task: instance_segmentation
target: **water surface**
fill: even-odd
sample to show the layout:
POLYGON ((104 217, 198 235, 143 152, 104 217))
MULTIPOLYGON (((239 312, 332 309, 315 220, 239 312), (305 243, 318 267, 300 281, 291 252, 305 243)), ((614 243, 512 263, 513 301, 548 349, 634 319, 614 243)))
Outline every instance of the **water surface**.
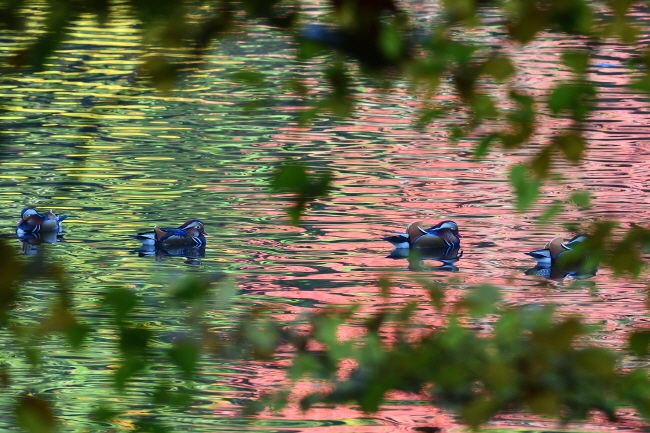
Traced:
MULTIPOLYGON (((140 49, 135 24, 124 14, 105 28, 97 28, 91 19, 78 23, 72 36, 41 73, 2 77, 0 88, 6 111, 0 115, 5 138, 0 165, 0 228, 18 255, 24 252, 13 231, 21 208, 31 206, 68 214, 63 241, 41 247, 51 259, 64 264, 72 283, 76 313, 95 328, 84 352, 71 352, 56 338, 46 341, 42 370, 31 370, 19 354, 3 356, 15 381, 1 403, 27 389, 54 398, 62 420, 80 430, 97 428, 86 416, 96 402, 95 389, 107 388, 106 401, 134 415, 148 414, 178 427, 204 431, 394 432, 436 427, 446 430, 462 427, 450 414, 430 406, 422 397, 394 393, 380 413, 367 417, 352 408, 317 408, 303 415, 294 408, 245 420, 238 415, 242 402, 285 383, 282 372, 270 363, 216 364, 206 358, 199 381, 188 383, 168 371, 151 373, 198 392, 197 403, 177 413, 146 406, 146 379, 135 380, 124 399, 107 390, 119 361, 115 357, 116 332, 96 309, 107 289, 129 287, 143 300, 137 317, 153 330, 161 348, 185 328, 184 311, 170 307, 168 286, 187 276, 231 275, 241 296, 234 313, 252 305, 266 305, 284 322, 329 305, 361 304, 364 315, 386 304, 375 285, 379 276, 391 274, 395 285, 389 304, 398 306, 413 300, 421 301, 418 318, 424 330, 444 323, 444 319, 428 305, 428 294, 415 282, 407 261, 387 258, 392 248, 380 238, 401 230, 411 221, 453 219, 462 227, 464 256, 446 293, 450 301, 459 299, 473 284, 490 283, 502 286, 506 306, 554 302, 562 314, 578 313, 602 330, 595 338, 606 347, 620 347, 631 331, 647 328, 647 283, 615 278, 607 267, 598 270, 595 289, 575 288, 574 280, 549 281, 523 274, 535 264, 523 252, 538 249, 554 236, 572 237, 562 223, 616 219, 623 226, 648 223, 649 148, 644 126, 650 121, 646 99, 624 90, 629 78, 624 66, 636 48, 604 42, 597 50, 589 75, 603 94, 589 127, 590 146, 583 163, 575 167, 558 159, 553 168, 564 178, 545 187, 538 207, 528 214, 515 213, 507 173, 512 164, 527 160, 563 122, 541 114, 537 142, 522 150, 492 150, 483 162, 473 159, 474 140, 452 141, 447 127, 462 120, 466 114, 419 129, 414 125, 421 102, 400 82, 391 93, 381 93, 359 78, 359 109, 351 119, 320 116, 311 126, 298 126, 295 114, 311 103, 281 87, 287 73, 315 84, 313 97, 326 93, 317 81, 320 58, 310 63, 294 62, 291 39, 259 25, 214 45, 202 64, 189 69, 178 89, 166 95, 152 90, 139 78, 140 49), (310 206, 300 227, 289 226, 285 211, 287 198, 271 193, 268 180, 278 161, 297 158, 317 171, 330 168, 337 175, 331 195, 310 206), (138 254, 139 243, 128 236, 161 225, 178 225, 190 217, 203 220, 210 235, 204 257, 187 258, 138 254), (536 223, 544 208, 578 190, 590 190, 594 207, 585 211, 570 206, 549 225, 536 223), (268 84, 260 90, 232 80, 231 73, 250 67, 264 73, 268 84), (249 111, 251 100, 266 104, 264 109, 249 111)), ((528 92, 549 88, 569 75, 557 65, 558 51, 581 46, 582 41, 550 34, 527 48, 505 46, 518 62, 517 86, 528 92)), ((52 300, 53 289, 38 279, 30 283, 16 313, 23 323, 35 322, 52 300)), ((490 426, 529 429, 554 429, 556 423, 518 413, 499 416, 490 426)), ((605 424, 598 416, 580 429, 634 431, 640 428, 636 416, 627 412, 619 425, 605 424)), ((228 329, 233 311, 211 310, 207 320, 213 330, 228 329)), ((425 263, 430 269, 416 273, 429 280, 447 281, 452 273, 434 269, 440 263, 425 263)), ((476 30, 476 38, 497 46, 504 36, 488 27, 476 30)), ((425 26, 435 11, 417 10, 418 21, 425 26)), ((346 336, 358 335, 361 322, 343 329, 346 336)), ((297 395, 311 391, 313 384, 296 386, 297 395)), ((12 422, 2 417, 0 427, 9 431, 12 422)), ((129 429, 133 420, 123 418, 123 427, 129 429)), ((440 103, 451 103, 454 96, 444 96, 440 103)))

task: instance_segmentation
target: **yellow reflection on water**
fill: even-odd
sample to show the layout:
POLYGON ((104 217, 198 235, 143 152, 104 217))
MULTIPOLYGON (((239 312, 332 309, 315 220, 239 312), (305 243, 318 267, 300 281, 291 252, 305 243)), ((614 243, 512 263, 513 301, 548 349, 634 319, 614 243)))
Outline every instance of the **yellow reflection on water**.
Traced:
POLYGON ((108 150, 113 150, 122 149, 123 147, 124 146, 116 145, 79 145, 76 147, 81 148, 91 149, 108 150))
POLYGON ((122 174, 108 175, 110 174, 105 174, 87 173, 89 174, 81 173, 67 173, 64 175, 72 177, 93 178, 99 178, 97 179, 106 178, 119 178, 124 176, 122 174))
MULTIPOLYGON (((99 167, 72 167, 68 168, 55 168, 56 171, 95 171, 99 169, 99 167)), ((100 169, 109 171, 113 170, 112 168, 108 167, 103 167, 100 169)))

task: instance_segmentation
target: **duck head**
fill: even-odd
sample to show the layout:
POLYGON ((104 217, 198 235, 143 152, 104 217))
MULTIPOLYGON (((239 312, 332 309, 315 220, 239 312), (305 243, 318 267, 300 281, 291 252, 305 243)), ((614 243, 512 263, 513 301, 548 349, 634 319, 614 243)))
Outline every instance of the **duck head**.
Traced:
POLYGON ((194 229, 198 230, 199 233, 204 235, 208 235, 204 228, 204 224, 199 220, 197 219, 193 219, 187 221, 178 228, 185 231, 187 231, 190 229, 194 229))

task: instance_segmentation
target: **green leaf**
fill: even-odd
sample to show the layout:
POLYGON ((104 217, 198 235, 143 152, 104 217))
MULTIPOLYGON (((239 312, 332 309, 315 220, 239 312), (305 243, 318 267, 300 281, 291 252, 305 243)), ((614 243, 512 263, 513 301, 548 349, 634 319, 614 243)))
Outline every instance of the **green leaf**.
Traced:
POLYGON ((192 397, 190 393, 186 391, 182 391, 172 385, 163 382, 158 384, 152 394, 152 399, 155 404, 170 406, 186 406, 192 403, 192 397))
POLYGON ((488 152, 490 147, 495 139, 499 136, 497 133, 492 133, 482 139, 478 144, 473 153, 473 157, 476 159, 480 159, 485 156, 488 152))
POLYGON ((293 200, 295 204, 287 210, 292 224, 297 225, 308 203, 315 200, 317 198, 326 196, 329 192, 332 180, 332 173, 329 171, 324 171, 320 176, 308 174, 306 169, 302 164, 295 162, 289 162, 281 165, 274 174, 271 180, 271 187, 277 192, 289 192, 294 194, 293 200))
POLYGON ((381 277, 380 277, 378 281, 378 285, 380 289, 381 297, 387 300, 390 296, 391 284, 390 278, 383 276, 381 277))
POLYGON ((575 82, 560 84, 551 92, 548 102, 549 107, 553 113, 558 114, 564 111, 568 111, 571 115, 572 119, 580 122, 586 119, 595 106, 596 89, 592 84, 583 80, 575 82))
POLYGON ((14 411, 16 417, 19 425, 25 430, 30 433, 47 433, 54 432, 57 422, 56 418, 49 402, 39 397, 29 395, 20 398, 15 406, 14 411))
POLYGON ((591 196, 588 191, 577 191, 572 193, 570 197, 570 201, 580 208, 588 208, 592 205, 590 204, 591 196))
POLYGON ((501 55, 497 55, 489 58, 482 66, 482 72, 488 74, 492 76, 499 81, 503 81, 514 74, 515 70, 509 58, 501 55))
POLYGON ((94 419, 100 422, 106 422, 120 415, 120 412, 111 408, 109 405, 101 404, 90 412, 89 418, 94 419))
POLYGON ((541 216, 538 222, 541 224, 545 224, 552 220, 556 216, 563 211, 563 205, 560 203, 553 203, 548 206, 541 216))
POLYGON ((181 302, 204 301, 209 293, 210 285, 208 281, 202 278, 190 277, 183 280, 176 286, 172 289, 171 294, 175 300, 181 302))
POLYGON ((119 332, 120 337, 119 346, 123 354, 129 356, 133 354, 141 353, 147 349, 148 343, 151 337, 151 332, 149 329, 142 327, 120 327, 119 332))
POLYGON ((648 353, 648 347, 650 344, 650 332, 646 331, 638 331, 632 333, 629 338, 629 348, 635 355, 640 356, 646 356, 648 353))
POLYGON ((70 345, 74 348, 79 348, 83 342, 86 336, 90 330, 86 325, 82 324, 75 320, 73 322, 68 324, 63 330, 64 334, 66 337, 70 345))
POLYGON ((589 66, 590 57, 587 53, 581 52, 570 52, 562 54, 562 62, 567 66, 572 69, 573 72, 577 74, 584 74, 589 66))
POLYGON ((143 360, 139 357, 128 357, 119 368, 115 371, 114 378, 115 385, 118 390, 123 390, 128 380, 132 378, 136 374, 144 369, 146 365, 143 360))
POLYGON ((388 58, 393 60, 398 59, 401 54, 403 49, 402 44, 403 46, 397 26, 393 25, 383 25, 379 35, 379 41, 383 54, 388 58))
POLYGON ((500 301, 501 296, 497 287, 488 284, 484 284, 479 286, 473 287, 465 297, 461 303, 461 305, 467 308, 472 316, 483 316, 494 311, 496 304, 500 301))
POLYGON ((511 166, 510 172, 510 181, 515 191, 516 199, 516 207, 517 211, 522 212, 528 209, 537 198, 540 186, 539 181, 532 176, 526 166, 521 164, 511 166))
POLYGON ((135 428, 133 431, 137 433, 169 433, 172 431, 166 427, 162 424, 158 422, 143 417, 133 423, 135 428))
POLYGON ((560 148, 566 158, 571 162, 576 163, 580 161, 587 146, 583 137, 577 133, 567 132, 569 133, 564 133, 554 138, 554 144, 560 148))
POLYGON ((122 288, 120 289, 110 289, 105 295, 103 301, 104 304, 110 306, 114 311, 114 315, 116 323, 121 323, 125 318, 137 304, 139 301, 137 296, 133 291, 122 288))
POLYGON ((149 76, 154 87, 163 92, 169 92, 176 84, 178 76, 179 65, 171 62, 166 57, 159 55, 146 58, 142 66, 143 73, 149 76))
POLYGON ((254 86, 258 86, 264 83, 265 79, 264 75, 260 72, 249 69, 244 69, 231 74, 232 79, 238 81, 246 83, 254 86))
POLYGON ((551 147, 546 146, 539 151, 535 157, 531 162, 531 168, 538 178, 543 179, 547 177, 549 173, 551 161, 552 151, 551 147))
POLYGON ((174 343, 173 347, 168 350, 168 354, 173 363, 181 370, 186 378, 192 378, 197 370, 197 366, 200 355, 200 346, 197 342, 187 339, 182 339, 174 343))

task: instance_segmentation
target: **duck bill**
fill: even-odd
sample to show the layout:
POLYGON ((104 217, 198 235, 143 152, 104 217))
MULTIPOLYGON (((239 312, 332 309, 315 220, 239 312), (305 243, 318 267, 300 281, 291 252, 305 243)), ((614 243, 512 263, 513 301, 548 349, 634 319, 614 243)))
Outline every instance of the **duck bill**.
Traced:
POLYGON ((209 235, 209 233, 205 231, 203 231, 202 234, 205 235, 209 235))
POLYGON ((462 238, 463 236, 463 235, 459 233, 458 232, 456 236, 459 238, 462 238))

